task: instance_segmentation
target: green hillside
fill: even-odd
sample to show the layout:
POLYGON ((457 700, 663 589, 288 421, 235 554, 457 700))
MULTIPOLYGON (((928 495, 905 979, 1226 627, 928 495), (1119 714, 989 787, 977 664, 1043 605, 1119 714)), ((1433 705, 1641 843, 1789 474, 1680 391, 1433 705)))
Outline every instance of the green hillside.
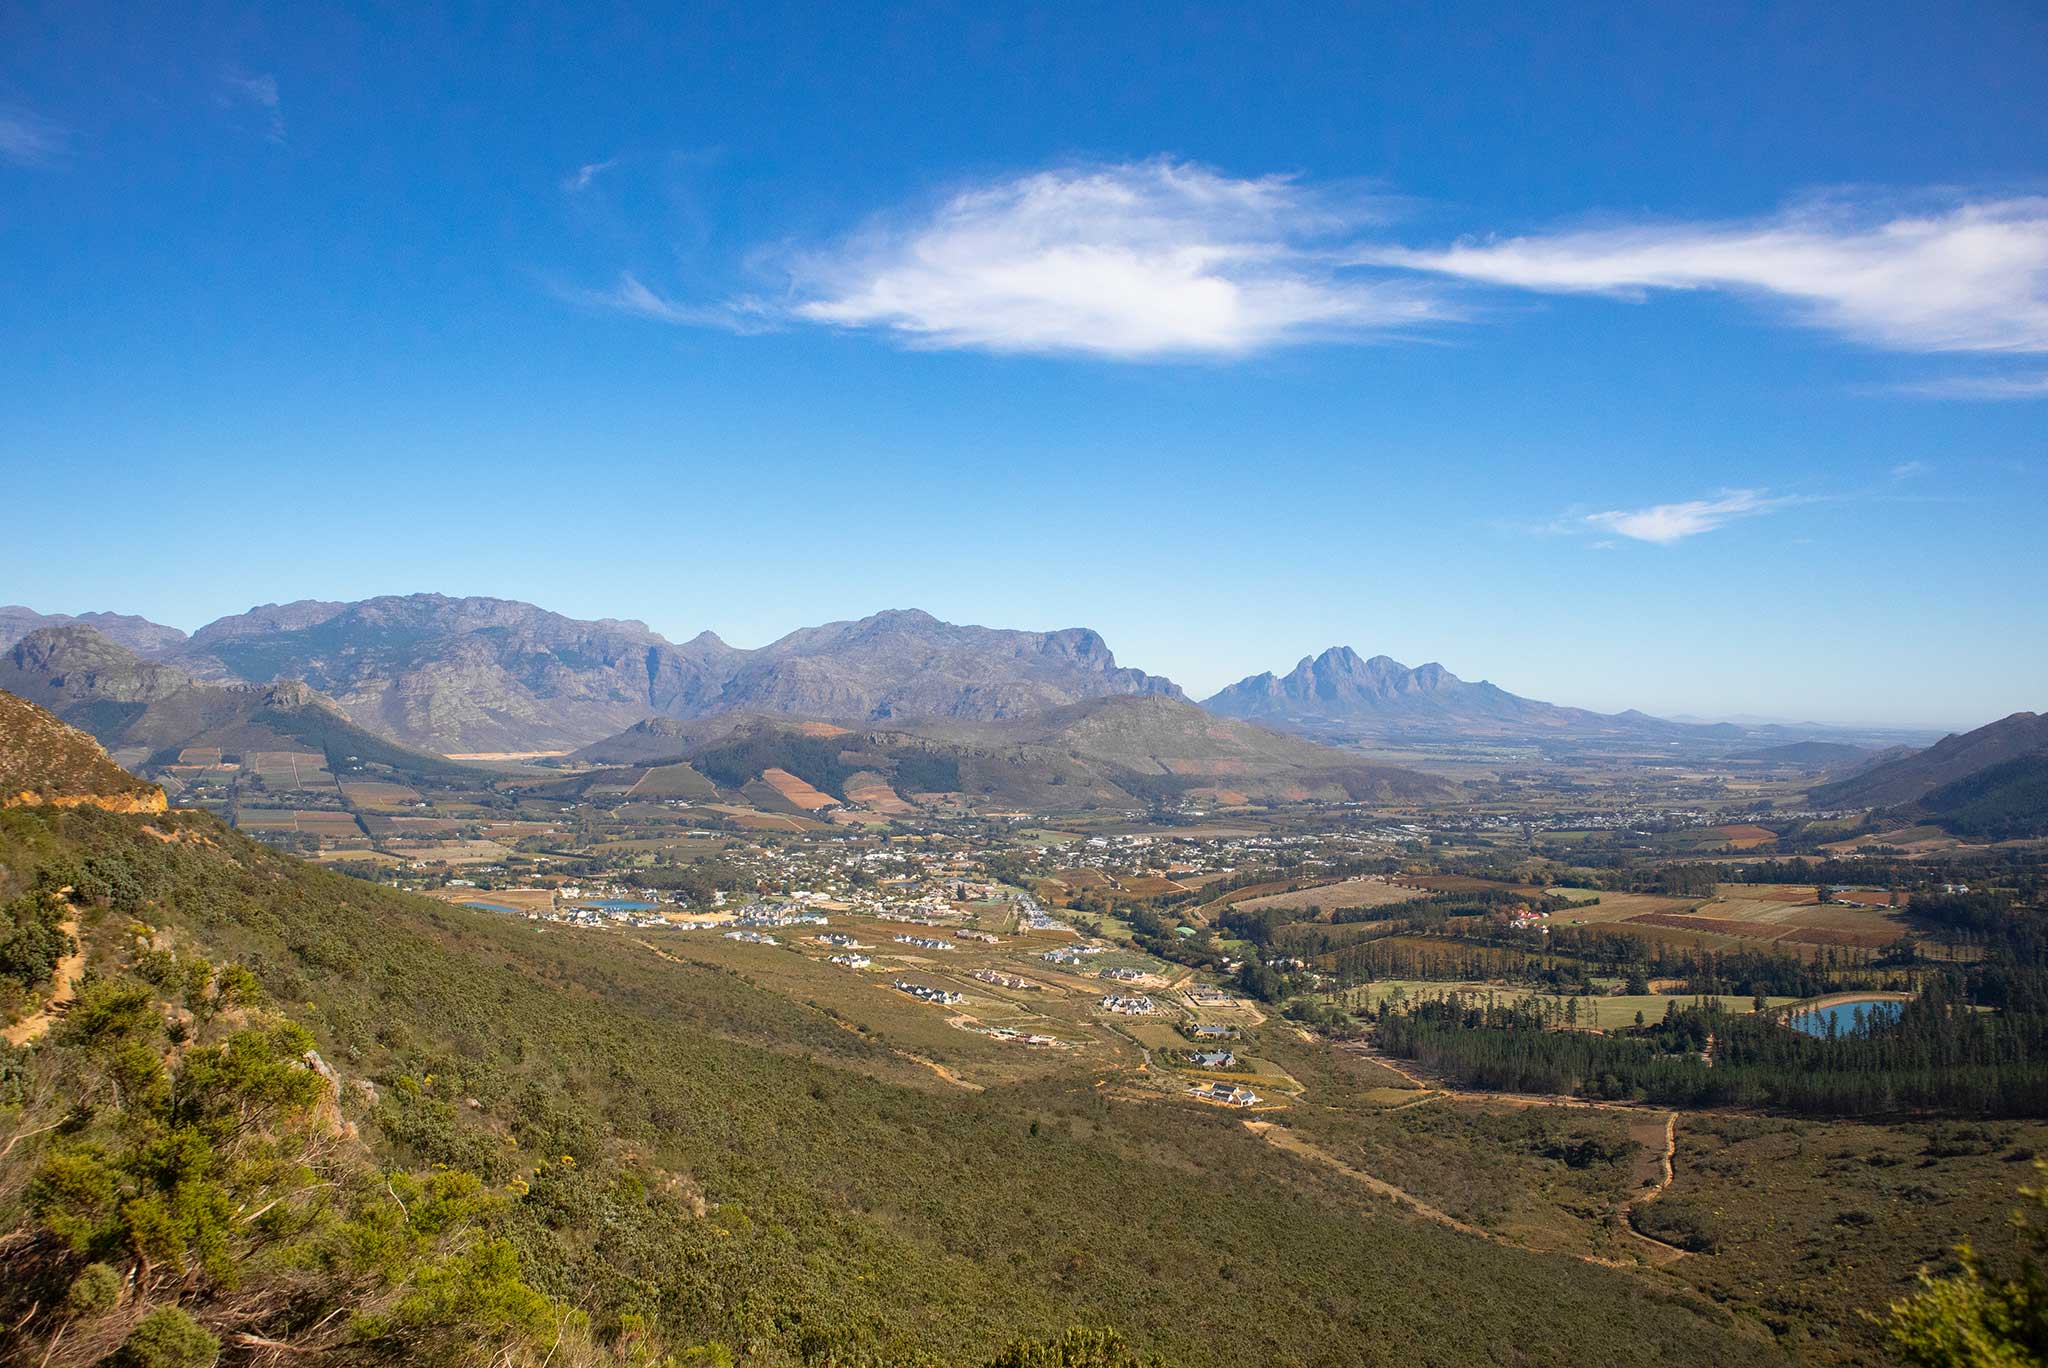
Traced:
POLYGON ((0 1056, 0 1128, 24 1137, 0 1163, 0 1230, 18 1270, 0 1293, 1 1357, 34 1362, 61 1327, 111 1348, 173 1302, 195 1325, 159 1320, 153 1333, 252 1337, 324 1347, 345 1361, 651 1362, 793 1364, 979 1364, 1019 1337, 1050 1337, 1073 1325, 1114 1325, 1139 1348, 1194 1364, 1760 1363, 1774 1351, 1707 1303, 1615 1270, 1512 1250, 1404 1217, 1337 1176, 1275 1152, 1227 1116, 1186 1104, 1116 1100, 1083 1072, 974 1094, 952 1089, 854 1026, 717 970, 665 960, 616 934, 549 927, 428 902, 309 868, 190 812, 153 819, 41 809, 0 813, 0 899, 69 885, 93 970, 82 1002, 42 1044, 0 1056), (341 1077, 334 1096, 359 1138, 346 1144, 318 1126, 319 1095, 296 1065, 299 1026, 341 1077))
POLYGON ((1937 824, 1968 840, 2001 841, 2048 836, 2048 751, 2018 757, 1984 769, 1931 792, 1916 805, 1937 824))

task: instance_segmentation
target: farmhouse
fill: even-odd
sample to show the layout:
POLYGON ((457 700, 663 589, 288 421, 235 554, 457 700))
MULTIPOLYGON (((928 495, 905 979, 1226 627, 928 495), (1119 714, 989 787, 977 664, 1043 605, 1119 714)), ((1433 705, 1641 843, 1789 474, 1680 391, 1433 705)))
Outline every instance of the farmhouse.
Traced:
POLYGON ((1220 1082, 1214 1082, 1190 1090, 1192 1095, 1203 1100, 1239 1107, 1250 1107, 1258 1104, 1261 1099, 1257 1094, 1244 1087, 1220 1082))

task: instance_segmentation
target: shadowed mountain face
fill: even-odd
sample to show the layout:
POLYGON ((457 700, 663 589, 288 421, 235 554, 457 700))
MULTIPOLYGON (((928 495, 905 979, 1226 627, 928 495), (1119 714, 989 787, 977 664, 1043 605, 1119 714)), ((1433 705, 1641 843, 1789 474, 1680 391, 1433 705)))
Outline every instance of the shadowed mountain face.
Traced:
POLYGON ((2025 757, 2048 755, 2048 714, 2021 712, 1966 733, 1949 735, 1928 748, 1874 765, 1812 791, 1812 802, 1823 808, 1885 807, 1917 803, 1940 790, 1988 770, 2025 757))
POLYGON ((1608 715, 1518 697, 1486 681, 1466 682, 1434 662, 1412 669, 1383 655, 1364 659, 1349 647, 1336 647, 1312 658, 1305 657, 1285 676, 1264 673, 1244 679, 1204 701, 1210 711, 1314 734, 1354 737, 1405 735, 1421 737, 1630 737, 1662 732, 1741 733, 1735 728, 1686 728, 1633 712, 1608 715))
POLYGON ((335 699, 359 724, 405 744, 451 752, 567 749, 609 736, 651 715, 688 719, 735 711, 860 720, 905 716, 1002 717, 1096 697, 1180 693, 1171 682, 1118 666, 1099 636, 1085 629, 1040 633, 952 625, 918 611, 896 611, 800 630, 758 650, 736 650, 708 632, 678 646, 633 621, 579 621, 516 601, 414 594, 346 604, 311 602, 267 606, 202 627, 177 659, 195 673, 261 681, 297 678, 335 699))
POLYGON ((41 628, 80 625, 93 628, 109 639, 146 657, 160 656, 180 649, 188 639, 185 631, 149 621, 144 617, 108 612, 91 612, 79 615, 43 614, 19 605, 0 606, 0 650, 41 628))

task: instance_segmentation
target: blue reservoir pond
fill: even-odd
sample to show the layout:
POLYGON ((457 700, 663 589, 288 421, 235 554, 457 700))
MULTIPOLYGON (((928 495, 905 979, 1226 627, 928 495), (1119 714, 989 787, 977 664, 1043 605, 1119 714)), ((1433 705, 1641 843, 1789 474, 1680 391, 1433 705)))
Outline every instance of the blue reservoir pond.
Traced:
POLYGON ((505 913, 521 914, 519 909, 489 902, 472 900, 463 902, 462 906, 505 913))
POLYGON ((1897 1016, 1903 1004, 1897 1001, 1877 999, 1856 999, 1796 1013, 1789 1017, 1789 1024, 1799 1030, 1818 1037, 1830 1034, 1830 1023, 1835 1034, 1846 1036, 1854 1029, 1859 1013, 1866 1024, 1897 1016))
POLYGON ((652 903, 628 900, 585 900, 574 904, 578 907, 597 908, 614 911, 647 911, 656 910, 657 905, 652 903))

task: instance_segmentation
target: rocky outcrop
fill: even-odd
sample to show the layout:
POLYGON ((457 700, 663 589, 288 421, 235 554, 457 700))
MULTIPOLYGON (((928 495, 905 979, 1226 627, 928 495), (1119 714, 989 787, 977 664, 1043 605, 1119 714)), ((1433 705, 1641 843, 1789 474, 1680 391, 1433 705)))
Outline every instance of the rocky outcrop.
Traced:
POLYGON ((169 809, 163 789, 153 785, 141 785, 132 792, 104 794, 46 794, 28 790, 0 797, 0 808, 23 806, 46 806, 58 808, 69 808, 89 806, 116 813, 137 814, 163 813, 169 809))

